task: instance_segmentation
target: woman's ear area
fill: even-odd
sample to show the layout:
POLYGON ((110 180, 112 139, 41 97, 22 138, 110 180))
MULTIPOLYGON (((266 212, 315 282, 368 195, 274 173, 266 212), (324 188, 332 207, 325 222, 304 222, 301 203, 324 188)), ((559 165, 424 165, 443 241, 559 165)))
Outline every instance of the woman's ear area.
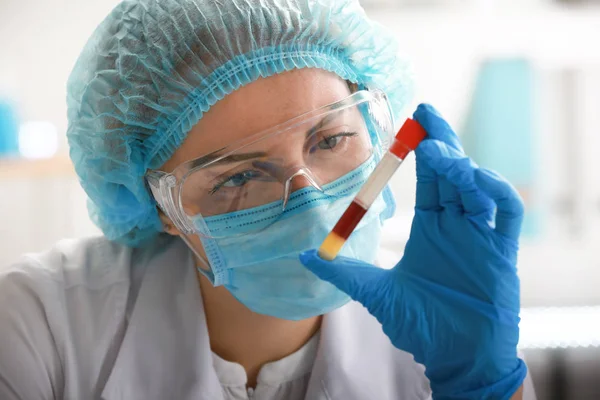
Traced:
POLYGON ((170 235, 175 236, 181 236, 181 232, 177 229, 171 220, 164 214, 162 210, 158 209, 157 209, 159 216, 160 219, 163 226, 164 232, 170 235))

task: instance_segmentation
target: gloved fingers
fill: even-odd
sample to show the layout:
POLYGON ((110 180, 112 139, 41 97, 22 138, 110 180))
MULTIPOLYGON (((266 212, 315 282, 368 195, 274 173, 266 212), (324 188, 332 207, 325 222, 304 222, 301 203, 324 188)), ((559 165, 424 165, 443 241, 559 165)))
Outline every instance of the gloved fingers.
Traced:
POLYGON ((359 302, 369 309, 372 302, 377 300, 377 296, 376 289, 378 285, 388 271, 366 263, 354 259, 343 257, 338 257, 332 261, 328 261, 319 257, 317 250, 312 249, 301 253, 299 257, 303 265, 321 279, 326 281, 332 284, 342 291, 349 295, 352 299, 359 302))
POLYGON ((420 104, 412 117, 424 128, 427 133, 429 138, 441 141, 445 143, 464 156, 464 151, 458 137, 454 131, 435 108, 428 104, 420 104))
POLYGON ((468 156, 463 156, 458 158, 450 157, 450 166, 446 167, 445 172, 440 172, 451 185, 453 185, 460 194, 460 202, 466 216, 470 217, 476 220, 479 218, 488 221, 494 213, 496 207, 493 201, 483 192, 479 188, 475 182, 475 172, 479 167, 468 156))
MULTIPOLYGON (((417 208, 424 210, 441 210, 445 207, 450 207, 452 210, 459 211, 460 207, 458 203, 460 200, 457 189, 445 179, 440 172, 446 171, 448 164, 443 161, 453 156, 449 152, 451 148, 439 140, 426 139, 419 145, 415 151, 417 162, 417 208), (441 167, 443 163, 446 167, 441 167)), ((453 154, 458 153, 454 150, 451 150, 453 154)))
POLYGON ((463 200, 463 206, 465 210, 465 214, 471 221, 480 225, 488 227, 495 214, 496 207, 494 202, 480 190, 478 189, 467 193, 461 193, 461 197, 463 200))
POLYGON ((458 214, 462 214, 464 211, 462 203, 462 199, 457 187, 442 176, 438 180, 440 204, 443 208, 451 212, 458 214))
POLYGON ((495 203, 489 198, 474 184, 474 188, 470 190, 461 191, 461 197, 464 209, 465 209, 465 215, 475 220, 480 218, 487 223, 495 211, 495 203))
POLYGON ((418 146, 417 150, 425 163, 439 176, 445 177, 447 181, 455 186, 460 192, 466 192, 477 188, 474 182, 473 171, 477 166, 467 157, 446 144, 438 140, 426 139, 418 146))
POLYGON ((488 218, 492 215, 495 208, 493 201, 480 190, 475 182, 475 172, 478 167, 471 159, 442 142, 435 140, 426 140, 417 148, 424 162, 438 174, 440 204, 445 208, 455 210, 463 209, 466 216, 488 218))
MULTIPOLYGON (((435 210, 436 211, 441 210, 443 205, 440 202, 440 187, 444 187, 444 191, 447 196, 443 199, 448 201, 450 197, 454 198, 456 193, 453 189, 438 182, 438 175, 434 169, 424 160, 423 153, 419 148, 415 151, 417 164, 417 177, 416 208, 427 211, 435 210)), ((429 138, 435 139, 443 142, 455 149, 458 153, 462 153, 462 147, 457 136, 450 126, 432 106, 427 104, 420 104, 413 116, 427 132, 429 138)), ((456 207, 456 202, 452 200, 446 205, 455 209, 456 207)))
POLYGON ((434 211, 441 210, 439 198, 438 174, 428 164, 418 147, 415 152, 416 158, 417 190, 416 188, 416 203, 415 207, 421 210, 428 211, 434 211))
POLYGON ((480 168, 475 171, 475 180, 478 187, 494 201, 496 205, 495 231, 514 240, 518 240, 520 234, 524 213, 524 206, 521 197, 513 186, 505 179, 493 171, 480 168))

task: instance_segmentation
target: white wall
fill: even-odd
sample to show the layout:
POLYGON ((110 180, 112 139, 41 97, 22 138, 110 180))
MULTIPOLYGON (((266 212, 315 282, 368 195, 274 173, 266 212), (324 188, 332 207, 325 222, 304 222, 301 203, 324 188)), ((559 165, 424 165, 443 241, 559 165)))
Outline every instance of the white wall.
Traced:
MULTIPOLYGON (((79 1, 75 0, 0 0, 0 91, 0 98, 9 98, 17 103, 21 121, 39 120, 50 121, 58 128, 63 154, 67 153, 65 133, 67 124, 66 117, 66 80, 83 45, 96 26, 118 1, 114 0, 79 1)), ((15 179, 0 178, 0 265, 5 265, 25 252, 44 250, 60 238, 84 236, 98 232, 87 216, 84 193, 73 175, 50 177, 44 174, 34 173, 15 179)))
MULTIPOLYGON (((117 0, 100 0, 88 1, 66 0, 0 0, 0 48, 2 52, 0 59, 0 97, 8 96, 16 100, 20 108, 22 120, 44 120, 53 122, 61 133, 66 132, 66 80, 84 43, 98 24, 118 2, 117 0)), ((63 152, 67 148, 63 143, 63 152)))

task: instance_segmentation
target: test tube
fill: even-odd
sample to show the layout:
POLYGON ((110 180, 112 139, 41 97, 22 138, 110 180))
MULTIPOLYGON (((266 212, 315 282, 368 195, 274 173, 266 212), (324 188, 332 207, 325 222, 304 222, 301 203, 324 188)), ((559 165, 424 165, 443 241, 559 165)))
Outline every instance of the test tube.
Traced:
POLYGON ((318 251, 319 256, 326 260, 334 260, 348 238, 399 167, 410 152, 414 150, 427 134, 420 124, 412 119, 407 119, 395 137, 394 142, 378 164, 350 205, 321 245, 318 251))

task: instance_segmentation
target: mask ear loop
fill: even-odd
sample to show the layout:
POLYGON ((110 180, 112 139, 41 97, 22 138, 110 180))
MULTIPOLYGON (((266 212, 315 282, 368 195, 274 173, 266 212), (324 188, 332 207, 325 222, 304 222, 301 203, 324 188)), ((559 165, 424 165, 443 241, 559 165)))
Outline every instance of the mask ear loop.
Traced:
MULTIPOLYGON (((214 286, 218 286, 228 282, 226 275, 223 270, 215 274, 208 260, 202 256, 187 236, 195 233, 191 230, 178 223, 177 215, 171 214, 175 211, 172 196, 172 188, 175 186, 173 182, 174 177, 160 171, 150 171, 147 175, 146 181, 152 195, 159 208, 174 222, 177 228, 183 235, 179 235, 203 266, 196 265, 197 271, 206 277, 214 286)), ((210 252, 210 255, 216 257, 216 264, 223 264, 223 257, 218 247, 214 241, 210 239, 204 240, 201 238, 204 249, 206 253, 210 252)), ((209 232, 202 218, 199 218, 203 225, 202 229, 209 232)))
MULTIPOLYGON (((208 279, 214 287, 229 283, 229 280, 226 271, 221 269, 215 273, 209 261, 199 253, 187 235, 181 235, 182 239, 194 254, 196 259, 202 265, 196 265, 197 271, 208 279)), ((205 238, 201 240, 204 251, 208 253, 214 254, 217 259, 216 263, 222 263, 223 261, 221 252, 213 239, 205 238)))

